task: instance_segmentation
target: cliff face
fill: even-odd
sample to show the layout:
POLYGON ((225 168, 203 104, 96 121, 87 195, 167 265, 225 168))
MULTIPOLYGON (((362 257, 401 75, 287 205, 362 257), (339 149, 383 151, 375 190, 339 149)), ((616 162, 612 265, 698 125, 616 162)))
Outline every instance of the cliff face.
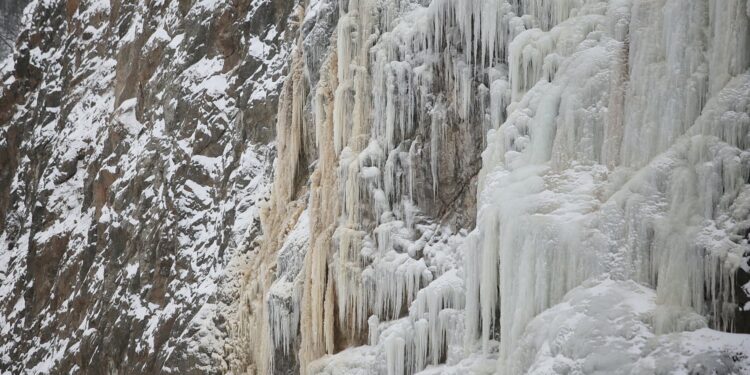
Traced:
POLYGON ((28 0, 6 0, 0 4, 0 60, 4 60, 8 55, 12 54, 17 36, 21 28, 21 19, 24 8, 28 4, 28 0))
POLYGON ((43 0, 31 3, 13 62, 2 69, 0 98, 0 370, 12 373, 215 373, 226 371, 234 355, 224 341, 230 328, 227 317, 237 301, 238 271, 234 271, 247 255, 248 244, 258 236, 258 204, 267 193, 271 173, 276 105, 295 29, 288 19, 294 4, 290 1, 271 2, 43 0))
POLYGON ((261 216, 264 236, 245 282, 240 318, 246 329, 239 334, 251 349, 250 367, 262 373, 411 373, 418 372, 583 373, 748 372, 749 337, 723 332, 747 332, 748 262, 747 216, 750 37, 747 1, 416 1, 384 2, 356 0, 335 3, 322 0, 309 2, 280 105, 277 139, 279 149, 271 197, 261 216), (337 28, 317 29, 317 20, 337 13, 337 28), (327 29, 331 39, 319 37, 327 29))
POLYGON ((296 1, 194 0, 37 0, 29 6, 13 62, 0 71, 0 369, 13 373, 468 373, 749 373, 750 369, 750 298, 750 188, 750 3, 746 0, 568 0, 296 1))

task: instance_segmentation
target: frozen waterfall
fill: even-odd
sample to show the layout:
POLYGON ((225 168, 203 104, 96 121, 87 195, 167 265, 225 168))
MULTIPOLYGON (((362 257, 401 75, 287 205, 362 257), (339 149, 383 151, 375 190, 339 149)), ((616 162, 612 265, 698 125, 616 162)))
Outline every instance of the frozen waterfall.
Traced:
POLYGON ((748 325, 750 283, 746 277, 750 252, 750 3, 746 0, 338 0, 311 0, 297 15, 302 26, 280 104, 274 189, 262 218, 265 238, 241 297, 251 306, 241 317, 258 372, 272 373, 284 359, 297 362, 301 374, 383 373, 399 375, 418 373, 582 374, 597 373, 750 373, 750 336, 732 332, 748 325))

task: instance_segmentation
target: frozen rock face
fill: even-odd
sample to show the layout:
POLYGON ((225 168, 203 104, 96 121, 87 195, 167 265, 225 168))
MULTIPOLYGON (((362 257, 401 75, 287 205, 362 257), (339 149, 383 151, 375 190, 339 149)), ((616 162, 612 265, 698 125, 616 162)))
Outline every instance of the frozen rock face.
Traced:
POLYGON ((441 0, 423 1, 317 0, 300 9, 303 22, 280 103, 277 130, 278 155, 271 197, 260 216, 264 234, 246 274, 240 308, 240 342, 248 343, 245 369, 262 373, 535 373, 741 373, 750 371, 750 336, 726 332, 748 332, 748 208, 750 105, 750 9, 747 1, 674 1, 668 0, 568 1, 441 0))
POLYGON ((0 61, 4 60, 7 56, 13 52, 16 38, 21 28, 20 22, 24 7, 28 4, 28 0, 7 0, 0 3, 0 61))
POLYGON ((289 20, 294 5, 293 1, 39 0, 28 6, 14 60, 1 69, 0 102, 0 373, 74 374, 225 373, 236 355, 227 341, 241 272, 250 243, 258 236, 259 204, 268 193, 271 173, 276 105, 295 28, 289 20))
POLYGON ((488 374, 750 373, 750 330, 750 183, 750 5, 747 0, 311 0, 306 2, 229 0, 38 0, 30 6, 13 64, 3 68, 0 102, 0 371, 37 373, 488 374))

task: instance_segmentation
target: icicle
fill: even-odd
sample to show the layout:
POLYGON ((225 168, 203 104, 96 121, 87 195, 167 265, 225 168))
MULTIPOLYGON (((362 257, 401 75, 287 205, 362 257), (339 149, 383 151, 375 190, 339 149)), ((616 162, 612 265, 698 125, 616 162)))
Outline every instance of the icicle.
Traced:
POLYGON ((388 375, 405 375, 405 342, 403 338, 395 336, 391 336, 385 341, 387 364, 387 369, 388 375))
POLYGON ((426 319, 419 319, 414 323, 415 333, 414 341, 415 343, 415 369, 422 369, 426 366, 428 357, 429 341, 430 333, 429 324, 426 319))
POLYGON ((431 129, 430 136, 430 148, 432 181, 433 185, 432 188, 434 197, 437 193, 438 187, 439 149, 441 140, 443 136, 447 120, 446 117, 445 112, 441 104, 436 104, 432 111, 431 129))
POLYGON ((509 96, 508 94, 509 90, 508 81, 501 79, 497 79, 492 81, 490 89, 490 105, 491 123, 492 129, 497 129, 505 121, 504 112, 506 107, 509 102, 509 96))
POLYGON ((483 275, 481 268, 481 263, 482 257, 479 248, 479 240, 477 232, 472 232, 465 241, 462 247, 464 254, 465 290, 466 297, 465 314, 465 324, 464 351, 469 352, 475 341, 479 339, 480 317, 480 279, 483 275))
POLYGON ((301 344, 299 356, 301 373, 306 373, 308 364, 326 352, 332 353, 334 338, 333 334, 335 301, 333 294, 333 278, 328 267, 328 259, 331 248, 331 239, 339 212, 340 202, 337 196, 338 186, 336 170, 337 156, 333 140, 335 111, 334 106, 334 99, 337 86, 337 57, 335 53, 329 53, 328 57, 321 67, 321 72, 314 102, 315 106, 316 141, 319 154, 317 170, 311 177, 310 212, 311 221, 310 234, 310 249, 305 258, 304 268, 305 280, 302 299, 300 327, 301 344))
POLYGON ((378 345, 378 338, 380 334, 379 327, 379 319, 377 315, 372 315, 368 320, 368 339, 369 345, 374 346, 378 345))
POLYGON ((482 226, 485 232, 483 238, 481 256, 481 272, 480 293, 482 326, 482 347, 484 352, 487 353, 490 337, 490 333, 494 326, 496 307, 499 299, 498 292, 498 275, 499 271, 498 264, 498 248, 494 245, 499 237, 499 227, 496 223, 494 212, 486 213, 483 218, 485 222, 482 226))

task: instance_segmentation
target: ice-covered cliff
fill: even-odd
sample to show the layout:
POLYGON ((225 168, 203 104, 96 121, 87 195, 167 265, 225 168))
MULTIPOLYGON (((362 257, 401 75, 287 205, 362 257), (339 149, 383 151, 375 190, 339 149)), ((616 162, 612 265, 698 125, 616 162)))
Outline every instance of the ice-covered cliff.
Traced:
POLYGON ((279 149, 271 198, 261 217, 264 237, 245 283, 240 319, 246 344, 252 348, 251 368, 263 373, 466 373, 740 373, 749 371, 750 336, 726 332, 748 332, 748 216, 750 207, 748 135, 750 128, 750 12, 747 1, 564 1, 442 0, 424 1, 319 0, 308 3, 280 106, 277 139, 279 149))
POLYGON ((750 3, 746 0, 269 0, 37 0, 31 4, 13 61, 3 67, 0 122, 0 369, 13 373, 85 373, 436 374, 440 373, 561 374, 750 374, 750 138, 750 3))

